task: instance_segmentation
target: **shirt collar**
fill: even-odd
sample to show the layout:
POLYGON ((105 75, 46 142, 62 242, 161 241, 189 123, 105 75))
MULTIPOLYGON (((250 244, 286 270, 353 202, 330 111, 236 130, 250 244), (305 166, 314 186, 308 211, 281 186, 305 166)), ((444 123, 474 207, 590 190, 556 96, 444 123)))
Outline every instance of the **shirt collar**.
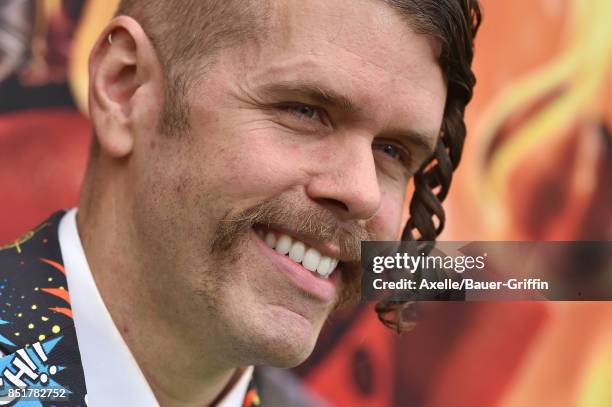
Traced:
MULTIPOLYGON (((77 208, 73 208, 65 214, 59 225, 59 241, 65 268, 78 344, 84 371, 87 390, 87 401, 90 406, 120 405, 149 406, 158 406, 157 401, 147 381, 130 351, 116 327, 99 293, 89 267, 78 233, 76 221, 77 208)), ((241 406, 253 373, 253 367, 249 366, 233 388, 218 405, 222 407, 234 407, 241 406)))

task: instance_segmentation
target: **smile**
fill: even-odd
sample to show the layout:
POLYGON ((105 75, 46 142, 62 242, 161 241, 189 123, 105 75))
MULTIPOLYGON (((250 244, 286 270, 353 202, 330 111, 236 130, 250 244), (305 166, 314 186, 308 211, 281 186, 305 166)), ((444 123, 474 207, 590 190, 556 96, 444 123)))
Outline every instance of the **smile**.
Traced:
POLYGON ((323 278, 328 278, 338 265, 339 259, 322 255, 317 249, 310 247, 305 243, 286 234, 269 230, 257 229, 256 231, 258 235, 270 248, 275 250, 279 254, 284 255, 311 272, 317 276, 323 278))
POLYGON ((288 277, 295 285, 315 298, 327 302, 335 300, 341 273, 341 264, 338 258, 329 255, 334 252, 333 248, 321 242, 303 241, 282 231, 269 229, 257 224, 253 229, 253 236, 261 251, 269 258, 279 271, 288 277), (315 250, 314 245, 318 245, 315 250))

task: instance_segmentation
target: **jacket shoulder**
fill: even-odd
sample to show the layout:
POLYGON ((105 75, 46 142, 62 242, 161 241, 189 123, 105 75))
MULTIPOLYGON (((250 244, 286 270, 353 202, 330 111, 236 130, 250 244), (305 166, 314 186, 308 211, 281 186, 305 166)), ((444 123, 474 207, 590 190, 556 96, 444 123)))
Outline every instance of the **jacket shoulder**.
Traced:
POLYGON ((10 244, 0 247, 0 351, 6 354, 19 347, 53 336, 66 323, 72 324, 72 317, 58 234, 59 222, 66 212, 58 211, 38 226, 10 244))

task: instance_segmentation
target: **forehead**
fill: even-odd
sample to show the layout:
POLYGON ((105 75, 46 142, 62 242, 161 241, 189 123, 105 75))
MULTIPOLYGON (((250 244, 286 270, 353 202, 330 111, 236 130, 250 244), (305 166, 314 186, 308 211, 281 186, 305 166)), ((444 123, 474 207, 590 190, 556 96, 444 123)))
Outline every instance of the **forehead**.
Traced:
POLYGON ((252 89, 277 81, 292 83, 303 81, 316 84, 337 94, 345 95, 372 118, 387 123, 410 122, 413 130, 436 133, 442 118, 447 86, 438 63, 438 47, 434 40, 414 32, 405 16, 382 0, 313 0, 305 1, 287 0, 273 4, 267 33, 258 40, 243 47, 234 56, 241 59, 234 64, 243 67, 240 75, 244 85, 252 89))
POLYGON ((298 45, 301 52, 317 54, 319 47, 326 43, 331 47, 345 50, 364 60, 380 61, 380 67, 390 72, 399 73, 405 69, 406 62, 391 58, 392 54, 408 51, 412 54, 416 52, 415 58, 422 59, 426 58, 429 62, 436 63, 436 45, 423 37, 425 44, 415 40, 417 36, 412 29, 408 18, 385 0, 311 0, 307 1, 285 0, 271 8, 270 31, 271 36, 269 44, 287 50, 298 45))

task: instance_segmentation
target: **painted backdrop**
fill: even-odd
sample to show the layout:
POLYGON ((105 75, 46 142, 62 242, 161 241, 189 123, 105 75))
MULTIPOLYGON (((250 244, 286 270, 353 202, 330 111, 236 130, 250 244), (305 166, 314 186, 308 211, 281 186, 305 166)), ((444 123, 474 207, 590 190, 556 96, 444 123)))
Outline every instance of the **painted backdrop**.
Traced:
MULTIPOLYGON (((612 140, 611 136, 612 116, 612 3, 608 0, 482 0, 485 18, 477 43, 475 66, 478 79, 474 100, 468 110, 468 141, 447 205, 449 223, 443 240, 610 240, 612 233, 612 140)), ((324 332, 312 358, 293 372, 332 406, 612 406, 612 303, 491 303, 423 303, 419 308, 420 321, 415 330, 398 337, 381 326, 369 305, 361 305, 336 316, 324 332)), ((4 0, 0 2, 0 246, 14 240, 58 208, 74 206, 85 167, 90 130, 86 115, 86 59, 92 42, 114 11, 117 0, 4 0)), ((589 272, 576 266, 576 274, 589 272)))

